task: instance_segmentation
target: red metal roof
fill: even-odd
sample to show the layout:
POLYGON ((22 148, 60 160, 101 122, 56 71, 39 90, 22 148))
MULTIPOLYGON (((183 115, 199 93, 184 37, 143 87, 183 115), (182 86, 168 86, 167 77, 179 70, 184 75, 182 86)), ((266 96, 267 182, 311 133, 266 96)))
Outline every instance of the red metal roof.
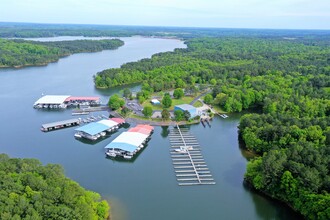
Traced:
POLYGON ((71 96, 65 100, 66 102, 75 101, 98 101, 101 99, 98 97, 77 97, 71 96))
POLYGON ((112 120, 118 123, 119 124, 125 123, 125 120, 120 118, 111 118, 108 120, 112 120))
POLYGON ((150 130, 150 131, 154 130, 154 127, 149 125, 140 124, 135 127, 139 127, 150 130))
POLYGON ((151 133, 151 130, 137 127, 136 127, 129 129, 128 132, 136 132, 148 135, 151 133))

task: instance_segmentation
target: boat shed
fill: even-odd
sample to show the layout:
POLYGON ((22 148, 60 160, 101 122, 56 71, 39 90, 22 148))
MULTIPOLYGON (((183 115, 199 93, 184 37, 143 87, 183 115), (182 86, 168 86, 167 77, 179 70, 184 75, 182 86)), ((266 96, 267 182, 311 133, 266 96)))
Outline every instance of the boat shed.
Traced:
POLYGON ((118 129, 120 125, 121 125, 125 122, 123 119, 117 120, 117 117, 116 120, 110 119, 104 119, 97 122, 93 122, 91 123, 75 129, 77 132, 74 136, 78 138, 83 137, 92 140, 96 140, 102 136, 105 136, 107 131, 112 132, 118 129), (120 123, 116 122, 118 121, 122 123, 120 123))
POLYGON ((54 130, 62 128, 69 127, 81 124, 79 119, 68 119, 70 120, 66 120, 55 122, 44 124, 41 126, 41 130, 43 131, 47 131, 54 130))
POLYGON ((82 105, 80 104, 87 105, 98 105, 102 102, 100 102, 100 97, 80 97, 70 96, 65 100, 65 104, 72 105, 82 105))
POLYGON ((108 128, 109 130, 109 126, 102 124, 103 123, 92 122, 92 123, 85 125, 74 130, 79 131, 80 131, 90 135, 92 136, 96 136, 95 135, 107 130, 108 128))
POLYGON ((149 140, 152 133, 154 129, 152 126, 146 125, 139 125, 135 127, 130 129, 126 132, 124 132, 121 134, 105 147, 106 149, 106 155, 112 157, 116 157, 118 156, 123 157, 126 159, 130 159, 138 152, 143 148, 145 147, 145 145, 149 140))
POLYGON ((141 146, 148 137, 148 135, 137 132, 124 132, 120 135, 104 148, 110 149, 108 148, 110 148, 123 150, 132 153, 140 146, 141 146))
POLYGON ((177 110, 181 111, 185 112, 183 111, 188 111, 190 114, 192 119, 193 118, 200 114, 198 112, 197 110, 198 109, 193 106, 188 104, 180 104, 182 105, 177 105, 174 107, 174 111, 178 111, 177 110))
POLYGON ((71 96, 65 95, 45 95, 39 99, 34 103, 34 107, 44 108, 48 108, 49 106, 50 105, 56 107, 63 108, 67 107, 64 105, 65 100, 71 96))

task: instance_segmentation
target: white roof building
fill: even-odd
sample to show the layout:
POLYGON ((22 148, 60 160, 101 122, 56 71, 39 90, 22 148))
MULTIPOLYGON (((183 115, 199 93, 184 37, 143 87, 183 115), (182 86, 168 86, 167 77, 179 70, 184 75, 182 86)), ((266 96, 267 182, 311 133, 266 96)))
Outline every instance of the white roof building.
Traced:
POLYGON ((46 95, 42 97, 35 102, 34 105, 43 104, 54 104, 59 105, 64 103, 66 99, 70 97, 71 96, 65 95, 46 95))

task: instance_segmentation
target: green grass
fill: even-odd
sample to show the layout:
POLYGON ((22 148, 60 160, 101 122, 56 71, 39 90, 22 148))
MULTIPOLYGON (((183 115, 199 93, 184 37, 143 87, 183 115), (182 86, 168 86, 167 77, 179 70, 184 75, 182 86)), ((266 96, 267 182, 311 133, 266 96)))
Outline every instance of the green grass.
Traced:
POLYGON ((199 101, 196 101, 193 106, 197 108, 204 106, 203 105, 203 103, 199 101))
POLYGON ((222 109, 222 108, 217 105, 212 105, 212 108, 217 112, 222 114, 223 113, 228 113, 222 109))
POLYGON ((330 87, 324 87, 323 90, 329 94, 330 94, 330 87))

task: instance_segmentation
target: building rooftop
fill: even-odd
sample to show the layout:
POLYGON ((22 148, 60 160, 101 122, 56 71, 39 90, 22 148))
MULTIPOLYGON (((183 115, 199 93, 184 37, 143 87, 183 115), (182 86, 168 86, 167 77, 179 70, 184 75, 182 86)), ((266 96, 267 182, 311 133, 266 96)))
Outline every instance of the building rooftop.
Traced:
POLYGON ((47 123, 42 125, 43 128, 47 128, 54 127, 66 124, 73 123, 79 123, 79 119, 67 119, 69 120, 65 120, 56 122, 47 123))
POLYGON ((93 136, 106 130, 110 128, 110 127, 104 124, 96 122, 93 122, 83 126, 76 129, 74 130, 79 131, 81 131, 88 134, 93 136))
POLYGON ((68 97, 65 101, 67 102, 76 101, 99 101, 100 99, 100 97, 79 97, 72 96, 68 97))
POLYGON ((40 104, 60 104, 64 103, 66 99, 70 97, 71 96, 65 95, 46 95, 42 97, 35 102, 35 105, 40 104))
POLYGON ((182 109, 185 110, 193 110, 197 109, 193 106, 188 104, 183 104, 179 105, 174 106, 182 109))

